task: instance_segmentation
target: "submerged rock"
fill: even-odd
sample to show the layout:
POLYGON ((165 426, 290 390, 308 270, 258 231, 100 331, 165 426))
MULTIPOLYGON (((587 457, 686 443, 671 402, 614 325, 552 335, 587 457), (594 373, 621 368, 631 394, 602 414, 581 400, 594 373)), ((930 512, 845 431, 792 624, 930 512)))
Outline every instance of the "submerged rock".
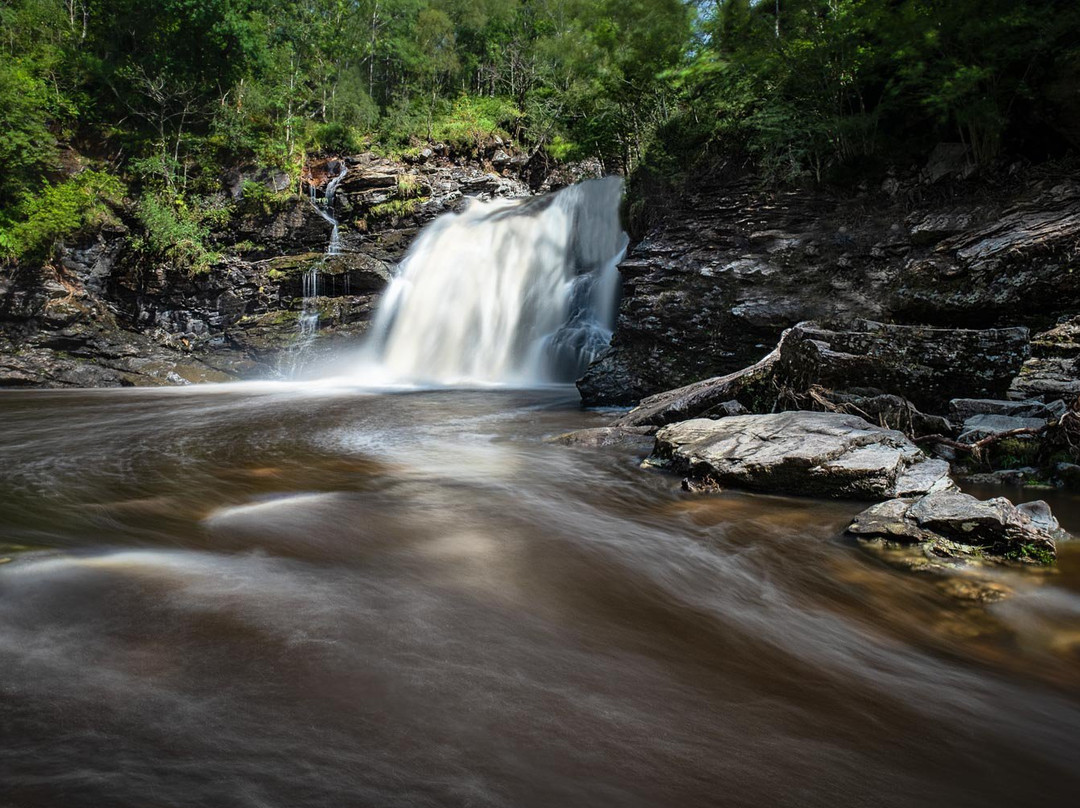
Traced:
POLYGON ((1066 537, 1045 502, 1038 502, 1015 506, 1003 497, 983 501, 955 490, 940 490, 917 499, 898 498, 877 504, 855 517, 847 531, 864 541, 881 541, 923 545, 924 552, 939 559, 1009 561, 1038 564, 1051 563, 1056 556, 1056 540, 1066 537))
POLYGON ((946 461, 930 459, 901 433, 877 427, 853 415, 802 411, 765 415, 734 416, 719 420, 695 419, 661 428, 649 464, 686 474, 693 480, 763 491, 838 498, 877 499, 917 495, 954 488, 946 461))
POLYGON ((653 443, 653 436, 656 431, 656 427, 627 427, 609 426, 584 429, 558 435, 550 438, 549 442, 570 446, 597 448, 611 446, 650 447, 653 443))

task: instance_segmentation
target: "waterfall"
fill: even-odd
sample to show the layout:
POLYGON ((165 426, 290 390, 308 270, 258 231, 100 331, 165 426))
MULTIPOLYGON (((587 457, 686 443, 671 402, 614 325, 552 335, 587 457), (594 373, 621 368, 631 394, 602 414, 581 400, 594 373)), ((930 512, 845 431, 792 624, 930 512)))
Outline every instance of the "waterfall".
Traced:
POLYGON ((546 196, 515 200, 471 201, 463 211, 440 217, 421 234, 406 255, 384 297, 375 319, 370 350, 382 373, 396 380, 435 384, 502 383, 530 384, 573 380, 610 341, 619 283, 617 268, 628 242, 617 217, 623 181, 615 177, 585 182, 546 196))
MULTIPOLYGON (((298 321, 297 339, 289 352, 291 359, 288 375, 293 376, 298 372, 303 354, 313 341, 318 328, 320 317, 317 302, 319 291, 319 277, 320 263, 315 263, 302 277, 302 306, 298 321)), ((314 184, 310 185, 310 196, 312 204, 321 217, 331 225, 331 232, 325 255, 332 256, 340 254, 340 228, 334 209, 334 199, 337 188, 347 175, 347 166, 343 163, 335 163, 337 174, 326 185, 324 195, 321 201, 317 196, 314 184)))

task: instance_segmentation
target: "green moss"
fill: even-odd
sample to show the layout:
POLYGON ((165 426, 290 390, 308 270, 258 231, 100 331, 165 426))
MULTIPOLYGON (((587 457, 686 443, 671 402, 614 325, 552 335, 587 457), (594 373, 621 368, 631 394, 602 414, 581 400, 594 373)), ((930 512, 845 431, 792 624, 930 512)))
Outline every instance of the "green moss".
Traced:
POLYGON ((1005 553, 1003 557, 1010 560, 1019 561, 1031 561, 1040 564, 1052 564, 1055 560, 1055 556, 1053 552, 1045 548, 1028 543, 1024 543, 1013 549, 1005 553))
POLYGON ((241 319, 239 323, 242 327, 255 326, 275 326, 295 323, 299 316, 297 312, 286 310, 276 310, 260 315, 246 316, 241 319))
POLYGON ((412 175, 406 174, 400 174, 397 180, 397 190, 396 194, 399 199, 414 199, 419 197, 422 186, 418 178, 412 175))
POLYGON ((373 206, 370 210, 371 215, 377 218, 398 218, 410 215, 416 212, 427 199, 425 196, 411 199, 392 199, 387 202, 373 206))

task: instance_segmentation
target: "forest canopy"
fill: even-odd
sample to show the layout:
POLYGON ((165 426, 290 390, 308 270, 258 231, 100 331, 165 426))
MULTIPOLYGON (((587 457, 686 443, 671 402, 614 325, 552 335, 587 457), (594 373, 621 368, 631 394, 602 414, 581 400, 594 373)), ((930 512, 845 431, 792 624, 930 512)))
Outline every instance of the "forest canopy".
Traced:
POLYGON ((295 180, 308 156, 369 149, 398 154, 438 140, 463 153, 498 135, 529 154, 560 160, 599 158, 607 171, 660 173, 672 180, 707 160, 738 153, 775 181, 822 181, 840 171, 887 160, 920 159, 939 141, 963 142, 974 162, 989 164, 1011 154, 1038 160, 1066 154, 1080 146, 1080 4, 1071 0, 406 0, 0 0, 0 254, 27 255, 44 248, 57 234, 102 216, 102 206, 126 192, 154 198, 140 207, 179 228, 200 226, 188 213, 193 196, 211 192, 228 166, 260 165, 288 172, 295 180), (90 162, 91 176, 77 178, 68 164, 71 152, 90 162))

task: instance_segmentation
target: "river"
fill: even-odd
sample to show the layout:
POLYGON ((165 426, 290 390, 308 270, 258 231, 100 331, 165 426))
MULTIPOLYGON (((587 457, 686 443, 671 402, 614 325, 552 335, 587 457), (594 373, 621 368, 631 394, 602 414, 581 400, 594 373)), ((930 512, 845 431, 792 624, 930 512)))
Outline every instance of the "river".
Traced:
MULTIPOLYGON (((673 475, 640 469, 641 449, 575 449, 546 441, 560 432, 605 423, 606 414, 581 411, 574 389, 367 392, 346 386, 292 384, 137 390, 0 392, 0 780, 0 805, 21 808, 156 806, 665 806, 1002 806, 1074 804, 1080 781, 1080 552, 1064 544, 1056 575, 1017 577, 1014 597, 989 606, 960 602, 937 581, 890 568, 842 537, 859 504, 744 494, 688 495, 673 475)), ((1067 503, 1054 503, 1066 526, 1079 527, 1067 503)))

